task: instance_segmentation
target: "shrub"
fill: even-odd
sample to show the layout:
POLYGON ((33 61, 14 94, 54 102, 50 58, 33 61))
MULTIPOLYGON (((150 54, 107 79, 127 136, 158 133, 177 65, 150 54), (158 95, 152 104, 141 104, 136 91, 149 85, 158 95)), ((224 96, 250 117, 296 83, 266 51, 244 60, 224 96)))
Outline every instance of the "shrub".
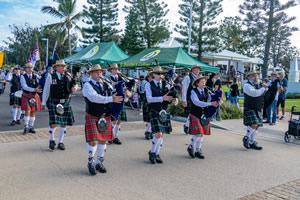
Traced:
POLYGON ((225 101, 221 106, 221 117, 223 120, 228 119, 239 119, 243 117, 243 112, 239 109, 233 104, 232 105, 229 101, 225 101))
POLYGON ((175 104, 170 104, 169 107, 170 112, 172 116, 180 116, 185 117, 184 114, 184 109, 183 105, 182 100, 181 98, 177 99, 179 100, 179 102, 177 106, 173 105, 175 104))
POLYGON ((287 99, 300 99, 300 93, 288 93, 286 96, 287 99))

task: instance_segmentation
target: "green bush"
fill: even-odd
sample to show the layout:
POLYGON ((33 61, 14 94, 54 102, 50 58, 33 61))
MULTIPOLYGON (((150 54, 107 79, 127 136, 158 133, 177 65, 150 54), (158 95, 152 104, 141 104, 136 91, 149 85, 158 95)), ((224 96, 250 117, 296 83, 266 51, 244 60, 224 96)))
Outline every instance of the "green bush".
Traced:
POLYGON ((287 99, 300 99, 300 93, 288 93, 286 96, 287 99))
POLYGON ((229 101, 225 101, 221 106, 221 117, 223 120, 230 119, 238 119, 243 118, 243 112, 239 109, 233 104, 232 105, 229 101))
POLYGON ((169 107, 170 112, 172 116, 180 116, 185 117, 184 114, 184 109, 183 105, 182 100, 181 98, 177 99, 179 100, 179 102, 177 106, 173 105, 175 104, 170 104, 169 107))

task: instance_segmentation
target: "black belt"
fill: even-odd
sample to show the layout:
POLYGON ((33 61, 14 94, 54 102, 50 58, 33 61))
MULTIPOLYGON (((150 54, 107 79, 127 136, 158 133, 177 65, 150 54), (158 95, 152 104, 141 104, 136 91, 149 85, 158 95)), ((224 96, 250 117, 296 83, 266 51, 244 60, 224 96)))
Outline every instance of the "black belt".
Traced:
POLYGON ((70 99, 50 99, 50 103, 57 104, 64 104, 68 102, 69 102, 70 99))

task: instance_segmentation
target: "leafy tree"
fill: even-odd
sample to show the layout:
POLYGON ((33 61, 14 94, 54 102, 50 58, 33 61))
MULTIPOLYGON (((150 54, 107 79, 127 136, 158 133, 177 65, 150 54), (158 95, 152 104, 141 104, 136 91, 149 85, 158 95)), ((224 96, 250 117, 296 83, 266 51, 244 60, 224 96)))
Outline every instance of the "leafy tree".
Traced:
MULTIPOLYGON (((164 18, 168 12, 167 5, 163 2, 159 3, 159 0, 124 0, 132 6, 130 7, 126 6, 123 9, 125 12, 130 13, 130 8, 134 7, 136 14, 136 19, 133 20, 137 21, 137 29, 140 34, 139 41, 143 42, 139 45, 144 45, 148 48, 154 47, 157 43, 163 40, 168 38, 170 34, 168 30, 169 25, 168 21, 164 18)), ((131 22, 134 23, 136 22, 131 22)))
POLYGON ((177 24, 175 30, 180 33, 183 38, 180 42, 181 42, 186 46, 188 42, 189 19, 190 7, 190 3, 192 3, 192 23, 191 40, 191 44, 196 45, 197 49, 197 58, 201 60, 202 53, 206 51, 218 51, 218 44, 217 29, 215 26, 216 22, 215 19, 222 11, 222 6, 221 4, 222 0, 181 0, 184 2, 179 5, 180 10, 179 11, 180 16, 181 14, 180 21, 184 24, 177 24))
POLYGON ((43 6, 41 10, 44 13, 46 13, 62 20, 64 21, 48 25, 47 28, 51 31, 55 30, 59 32, 59 37, 64 38, 65 38, 66 33, 67 34, 69 49, 69 55, 71 55, 71 37, 70 30, 73 28, 78 31, 82 34, 84 35, 82 28, 77 25, 77 22, 83 18, 83 13, 81 12, 75 13, 76 4, 77 0, 54 0, 59 4, 57 8, 49 6, 43 6))
POLYGON ((84 40, 81 41, 85 44, 88 44, 102 42, 117 41, 119 38, 118 33, 122 31, 114 28, 120 24, 117 22, 118 14, 118 0, 87 0, 88 6, 84 5, 84 13, 88 18, 85 20, 83 20, 89 27, 83 29, 86 34, 84 36, 84 40))

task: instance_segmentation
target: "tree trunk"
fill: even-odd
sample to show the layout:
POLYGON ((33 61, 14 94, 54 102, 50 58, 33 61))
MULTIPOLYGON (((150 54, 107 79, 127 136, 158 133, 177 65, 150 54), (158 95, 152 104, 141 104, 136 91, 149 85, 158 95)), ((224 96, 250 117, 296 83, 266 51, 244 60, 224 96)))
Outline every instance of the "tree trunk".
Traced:
POLYGON ((145 26, 146 32, 147 48, 151 48, 151 41, 150 34, 149 25, 148 12, 147 14, 146 0, 143 0, 144 11, 145 19, 145 24, 146 28, 145 26))
POLYGON ((199 29, 198 44, 198 53, 197 51, 198 55, 197 56, 198 60, 200 60, 202 56, 202 39, 203 35, 202 37, 203 29, 203 19, 204 21, 203 16, 204 4, 204 0, 201 0, 200 13, 200 20, 199 29))
POLYGON ((274 6, 274 0, 270 0, 270 9, 269 13, 268 28, 267 32, 265 48, 264 55, 264 59, 262 71, 262 78, 266 78, 267 77, 267 73, 269 58, 271 39, 273 33, 272 32, 273 24, 274 6))
POLYGON ((100 38, 99 36, 100 40, 99 42, 102 42, 103 40, 103 33, 104 35, 103 30, 103 2, 104 1, 100 0, 100 8, 101 12, 100 19, 100 38))
POLYGON ((71 56, 71 43, 70 32, 70 28, 66 28, 68 29, 68 40, 69 52, 69 56, 71 56))

